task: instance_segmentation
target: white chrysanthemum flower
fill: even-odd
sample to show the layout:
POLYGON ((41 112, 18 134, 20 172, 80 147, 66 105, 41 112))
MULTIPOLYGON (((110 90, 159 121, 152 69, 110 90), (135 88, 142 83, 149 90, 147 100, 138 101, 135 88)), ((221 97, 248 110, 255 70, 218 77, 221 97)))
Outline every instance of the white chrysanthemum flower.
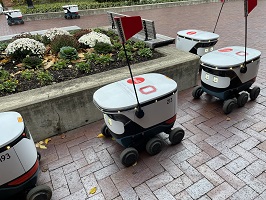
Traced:
POLYGON ((16 51, 22 51, 24 50, 29 51, 34 55, 40 55, 44 54, 44 53, 46 49, 44 44, 40 42, 33 39, 27 38, 20 38, 11 43, 9 43, 5 51, 6 51, 7 54, 10 55, 14 54, 16 51))
POLYGON ((110 39, 107 35, 100 33, 92 31, 92 32, 89 33, 84 35, 78 39, 79 43, 90 46, 90 47, 94 47, 97 42, 101 42, 110 44, 111 46, 111 42, 110 39))
POLYGON ((63 29, 59 28, 52 28, 48 30, 47 30, 43 36, 45 36, 50 40, 52 40, 56 37, 54 36, 61 35, 71 35, 69 32, 63 29))

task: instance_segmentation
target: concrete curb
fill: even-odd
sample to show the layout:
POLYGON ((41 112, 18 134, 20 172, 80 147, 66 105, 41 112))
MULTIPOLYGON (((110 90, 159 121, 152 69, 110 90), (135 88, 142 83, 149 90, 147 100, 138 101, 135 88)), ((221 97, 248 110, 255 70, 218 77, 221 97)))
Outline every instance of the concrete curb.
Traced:
MULTIPOLYGON (((11 95, 0 98, 0 112, 13 110, 21 113, 26 123, 30 130, 35 141, 36 141, 83 126, 103 118, 102 113, 97 109, 93 103, 93 93, 99 88, 110 83, 130 77, 127 66, 122 68, 113 70, 56 84, 11 95)), ((165 57, 138 64, 132 66, 133 74, 136 75, 153 72, 160 73, 165 75, 173 79, 177 82, 179 91, 195 86, 197 81, 197 75, 199 63, 199 57, 193 54, 178 50, 172 45, 162 47, 156 49, 165 55, 165 57)))
MULTIPOLYGON (((123 12, 134 11, 145 10, 161 8, 172 7, 176 6, 193 5, 205 3, 216 2, 220 1, 218 0, 189 0, 185 1, 171 2, 166 3, 148 4, 143 5, 127 6, 118 7, 106 8, 93 9, 83 10, 79 10, 79 13, 81 16, 90 15, 106 14, 107 11, 118 12, 123 12)), ((56 18, 64 18, 64 13, 62 9, 62 12, 38 13, 40 14, 24 14, 23 17, 24 21, 40 20, 56 18)))

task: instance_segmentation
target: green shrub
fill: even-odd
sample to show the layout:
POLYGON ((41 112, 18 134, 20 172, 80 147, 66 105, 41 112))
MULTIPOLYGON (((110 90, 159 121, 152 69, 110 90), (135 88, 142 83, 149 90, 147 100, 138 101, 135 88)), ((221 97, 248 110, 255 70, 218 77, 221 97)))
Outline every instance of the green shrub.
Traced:
POLYGON ((144 49, 139 49, 138 52, 137 52, 139 56, 149 58, 150 56, 151 58, 153 54, 151 49, 149 48, 142 48, 144 49))
POLYGON ((78 53, 76 49, 74 48, 69 46, 64 46, 66 47, 62 47, 60 50, 59 54, 60 58, 67 60, 77 60, 78 58, 78 53))
POLYGON ((37 79, 40 83, 42 85, 46 85, 50 84, 53 80, 53 77, 49 71, 38 71, 37 74, 37 79))
POLYGON ((101 42, 97 42, 94 47, 94 51, 95 49, 96 53, 101 54, 107 54, 111 52, 112 52, 112 46, 110 44, 101 42))
POLYGON ((42 59, 36 56, 28 56, 22 60, 22 62, 25 68, 34 69, 40 67, 42 64, 42 59))
POLYGON ((0 84, 0 90, 8 92, 11 92, 9 93, 16 91, 16 89, 18 85, 18 80, 14 79, 10 79, 8 80, 7 80, 1 83, 3 84, 0 84))
POLYGON ((8 44, 7 42, 0 42, 0 51, 3 51, 7 48, 8 44))
POLYGON ((134 48, 141 49, 146 48, 146 45, 144 41, 138 41, 134 43, 133 46, 134 48))
POLYGON ((8 71, 4 70, 0 70, 0 81, 3 81, 8 80, 8 79, 10 75, 10 73, 8 71))
POLYGON ((51 50, 53 54, 57 54, 60 50, 62 47, 69 46, 74 48, 77 49, 79 48, 79 43, 76 39, 75 37, 67 35, 57 35, 59 36, 55 36, 55 37, 51 43, 51 50))
POLYGON ((96 58, 95 63, 98 64, 102 64, 104 66, 109 65, 107 64, 111 64, 109 63, 113 61, 113 60, 112 56, 109 54, 105 55, 101 54, 103 55, 100 55, 96 58))
POLYGON ((21 72, 21 76, 23 79, 30 80, 34 77, 34 71, 26 69, 27 70, 25 70, 21 72))
MULTIPOLYGON (((118 56, 118 60, 125 61, 126 61, 126 55, 124 51, 125 50, 120 50, 117 56, 118 56)), ((129 60, 133 60, 133 53, 131 52, 127 52, 127 56, 129 60)))
POLYGON ((75 65, 76 69, 77 69, 86 73, 89 73, 90 71, 91 66, 90 62, 81 62, 79 63, 78 63, 75 65))
POLYGON ((66 68, 67 64, 68 63, 64 60, 60 60, 58 61, 52 65, 52 69, 56 70, 60 70, 64 68, 66 68))
POLYGON ((99 56, 98 54, 94 53, 87 53, 85 54, 84 55, 85 59, 91 62, 95 62, 96 60, 99 56))

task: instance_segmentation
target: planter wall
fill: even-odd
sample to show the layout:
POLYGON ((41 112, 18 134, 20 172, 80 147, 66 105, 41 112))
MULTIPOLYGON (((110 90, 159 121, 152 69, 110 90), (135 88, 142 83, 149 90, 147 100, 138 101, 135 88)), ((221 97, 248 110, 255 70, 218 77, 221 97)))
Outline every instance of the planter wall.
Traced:
MULTIPOLYGON (((38 141, 51 136, 68 131, 93 122, 103 118, 102 113, 94 106, 92 97, 94 92, 99 88, 109 83, 130 77, 127 66, 122 68, 113 70, 93 75, 56 84, 37 89, 35 89, 0 98, 0 112, 13 110, 21 113, 27 125, 30 130, 35 141, 38 141)), ((133 74, 136 75, 153 72, 161 73, 173 79, 177 82, 179 91, 192 87, 196 85, 199 62, 199 57, 193 54, 177 50, 173 45, 159 48, 157 50, 166 55, 164 57, 132 66, 133 74)))

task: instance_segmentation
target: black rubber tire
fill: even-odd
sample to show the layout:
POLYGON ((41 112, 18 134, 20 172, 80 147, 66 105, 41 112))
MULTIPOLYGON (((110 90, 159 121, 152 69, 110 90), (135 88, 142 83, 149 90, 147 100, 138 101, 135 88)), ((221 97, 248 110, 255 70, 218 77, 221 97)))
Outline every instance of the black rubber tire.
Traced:
POLYGON ((25 21, 21 20, 20 24, 24 24, 24 22, 25 21))
POLYGON ((50 200, 52 196, 52 191, 49 186, 43 185, 39 185, 41 186, 37 186, 31 189, 28 193, 26 197, 26 200, 50 200))
POLYGON ((153 156, 154 155, 159 154, 157 153, 161 152, 162 146, 162 142, 160 138, 154 137, 155 138, 151 138, 146 144, 146 149, 147 153, 153 156))
POLYGON ((67 19, 67 16, 65 14, 64 18, 67 19))
POLYGON ((41 153, 37 151, 37 158, 40 162, 41 158, 41 153))
POLYGON ((234 100, 233 99, 229 99, 225 101, 224 100, 223 107, 223 111, 226 115, 227 114, 231 113, 234 108, 236 104, 234 100))
POLYGON ((250 99, 253 101, 257 98, 260 92, 260 88, 256 86, 250 90, 250 99))
POLYGON ((80 15, 77 15, 77 19, 80 19, 80 15))
POLYGON ((103 124, 101 128, 101 133, 106 137, 111 137, 112 135, 110 133, 108 128, 106 124, 103 124))
POLYGON ((244 92, 240 94, 237 99, 237 103, 239 107, 242 107, 247 103, 248 99, 248 94, 244 92))
POLYGON ((193 99, 199 99, 202 94, 203 94, 203 90, 202 90, 201 86, 198 86, 194 87, 194 88, 192 92, 192 96, 195 98, 193 99))
POLYGON ((124 149, 120 155, 120 159, 122 164, 127 167, 131 166, 137 162, 139 156, 138 152, 135 148, 131 147, 124 149))
POLYGON ((183 129, 179 127, 178 127, 174 129, 169 133, 169 139, 172 145, 174 145, 179 144, 182 140, 185 134, 183 129))

